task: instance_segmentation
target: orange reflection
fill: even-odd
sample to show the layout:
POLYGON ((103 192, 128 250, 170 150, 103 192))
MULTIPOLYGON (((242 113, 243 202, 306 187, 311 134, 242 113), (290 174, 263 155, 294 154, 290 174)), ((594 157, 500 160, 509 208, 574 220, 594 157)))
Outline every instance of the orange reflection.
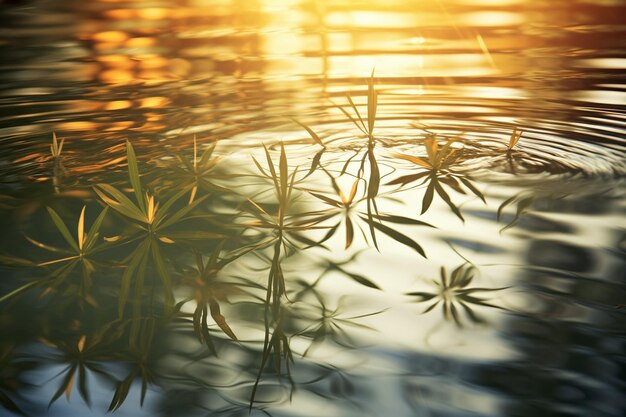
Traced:
POLYGON ((161 108, 166 107, 167 104, 169 104, 170 100, 164 97, 148 97, 140 100, 139 108, 161 108))
POLYGON ((120 100, 118 101, 112 101, 108 103, 104 106, 104 110, 119 110, 131 108, 132 104, 130 101, 126 100, 120 100))
POLYGON ((92 41, 110 44, 119 44, 127 40, 129 36, 125 32, 117 31, 106 31, 102 32, 96 33, 92 35, 92 41))
POLYGON ((130 48, 148 48, 152 46, 156 45, 157 42, 155 38, 149 37, 136 37, 128 40, 125 45, 126 46, 130 48))
POLYGON ((137 11, 137 17, 141 19, 152 20, 158 20, 166 18, 171 16, 171 9, 161 8, 144 8, 137 11))
POLYGON ((61 131, 72 131, 88 133, 97 129, 101 126, 97 123, 85 121, 72 121, 70 122, 65 122, 57 124, 56 128, 61 131))

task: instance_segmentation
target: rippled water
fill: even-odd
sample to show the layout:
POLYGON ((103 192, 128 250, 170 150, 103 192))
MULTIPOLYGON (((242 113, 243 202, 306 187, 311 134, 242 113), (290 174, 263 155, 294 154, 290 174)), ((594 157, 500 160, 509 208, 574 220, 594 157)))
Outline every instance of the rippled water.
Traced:
POLYGON ((626 309, 625 159, 626 131, 626 4, 619 0, 492 0, 352 1, 328 0, 28 1, 0 2, 0 224, 4 233, 0 243, 0 375, 0 415, 100 416, 114 409, 117 416, 243 416, 248 415, 301 416, 622 416, 626 411, 626 309), (126 196, 135 203, 138 213, 119 203, 126 196), (107 206, 97 235, 92 227, 107 206), (54 131, 62 151, 51 150, 54 131))

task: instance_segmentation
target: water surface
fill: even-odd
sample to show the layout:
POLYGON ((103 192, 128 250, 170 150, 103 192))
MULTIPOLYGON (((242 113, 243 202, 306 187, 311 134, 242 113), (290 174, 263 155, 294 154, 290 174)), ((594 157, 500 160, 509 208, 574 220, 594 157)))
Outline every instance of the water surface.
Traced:
POLYGON ((625 405, 626 201, 624 194, 626 118, 626 5, 617 0, 269 1, 33 1, 8 1, 0 4, 0 219, 1 225, 0 415, 57 416, 209 416, 623 416, 625 405))

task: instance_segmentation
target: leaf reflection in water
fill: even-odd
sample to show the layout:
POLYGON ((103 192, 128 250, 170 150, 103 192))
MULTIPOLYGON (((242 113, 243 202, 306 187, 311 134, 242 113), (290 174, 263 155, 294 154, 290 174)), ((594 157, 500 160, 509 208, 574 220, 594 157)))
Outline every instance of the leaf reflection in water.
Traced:
MULTIPOLYGON (((126 142, 129 192, 117 185, 101 182, 93 187, 98 205, 104 207, 89 228, 86 214, 94 212, 91 200, 84 204, 73 233, 56 210, 48 208, 53 227, 68 247, 64 248, 27 238, 40 249, 60 255, 56 258, 36 261, 9 256, 1 257, 3 264, 24 272, 29 279, 0 298, 9 308, 26 299, 31 291, 42 298, 51 295, 60 316, 73 323, 71 338, 45 337, 46 343, 62 353, 59 360, 66 364, 61 383, 50 400, 51 405, 65 392, 68 399, 75 383, 84 402, 90 403, 87 373, 100 375, 114 391, 108 411, 118 410, 127 399, 135 381, 140 381, 140 404, 145 400, 147 389, 168 378, 158 372, 163 360, 162 343, 176 328, 192 334, 203 350, 197 361, 210 357, 220 364, 220 350, 240 349, 252 352, 237 386, 249 380, 248 398, 228 399, 230 413, 256 409, 265 414, 266 400, 257 398, 272 385, 264 376, 271 372, 280 384, 286 381, 291 393, 296 387, 293 371, 297 360, 291 345, 296 339, 305 366, 323 368, 317 380, 330 379, 330 393, 311 382, 310 389, 330 398, 337 393, 350 394, 356 388, 340 369, 310 362, 309 355, 327 342, 346 350, 363 346, 352 334, 355 329, 375 331, 360 320, 386 311, 373 307, 361 314, 350 314, 345 297, 329 304, 319 282, 332 273, 360 285, 364 291, 381 291, 381 282, 353 269, 358 255, 370 247, 384 253, 388 246, 379 246, 379 236, 388 236, 393 247, 406 246, 425 259, 426 251, 416 231, 436 226, 391 210, 380 211, 377 204, 389 201, 411 183, 424 188, 421 215, 431 208, 435 192, 462 221, 460 209, 443 187, 487 201, 463 166, 466 161, 493 154, 491 149, 476 147, 467 155, 454 138, 443 143, 432 133, 423 141, 426 157, 397 153, 384 163, 392 165, 399 160, 411 162, 419 170, 381 185, 381 174, 374 133, 379 102, 372 73, 368 81, 366 119, 349 95, 350 111, 339 108, 367 139, 339 168, 323 158, 333 151, 331 141, 324 142, 312 129, 300 123, 314 141, 309 146, 322 146, 305 172, 294 166, 283 141, 277 149, 263 146, 264 161, 251 157, 257 172, 243 175, 214 155, 218 142, 211 142, 198 157, 198 142, 193 136, 193 158, 180 153, 157 163, 162 171, 143 176, 132 143, 126 142), (244 305, 256 312, 250 322, 262 329, 261 349, 252 349, 238 321, 244 305), (359 230, 365 244, 344 261, 332 249, 342 227, 341 245, 347 253, 361 243, 354 237, 359 230), (305 280, 285 268, 285 262, 302 263, 302 270, 316 275, 305 280), (124 372, 108 372, 108 363, 125 363, 124 372), (48 274, 42 279, 32 278, 30 270, 44 268, 48 274), (89 326, 75 317, 79 313, 92 315, 89 326), (252 194, 237 191, 243 186, 254 187, 252 194), (348 188, 342 188, 339 182, 349 180, 348 188)), ((425 313, 441 305, 444 318, 463 327, 462 313, 472 323, 483 323, 477 308, 498 307, 484 295, 505 289, 472 287, 478 270, 468 262, 447 273, 444 267, 433 291, 408 293, 419 303, 429 303, 425 313)), ((191 379, 186 383, 227 396, 209 381, 191 379)), ((4 390, 0 390, 4 408, 18 410, 4 390)), ((60 322, 44 323, 45 334, 59 332, 60 322)), ((521 135, 514 132, 508 148, 513 148, 521 135)), ((518 198, 513 196, 501 209, 518 198)))
POLYGON ((431 303, 421 314, 428 313, 440 305, 444 319, 448 321, 453 320, 458 327, 464 326, 459 309, 463 312, 468 320, 476 324, 482 324, 486 321, 474 311, 478 307, 484 307, 504 309, 492 303, 486 298, 484 294, 503 290, 510 287, 491 288, 479 287, 469 287, 477 274, 477 268, 473 265, 465 263, 457 267, 448 275, 444 265, 440 269, 440 279, 431 281, 434 287, 434 291, 421 291, 406 293, 415 298, 417 303, 431 303))

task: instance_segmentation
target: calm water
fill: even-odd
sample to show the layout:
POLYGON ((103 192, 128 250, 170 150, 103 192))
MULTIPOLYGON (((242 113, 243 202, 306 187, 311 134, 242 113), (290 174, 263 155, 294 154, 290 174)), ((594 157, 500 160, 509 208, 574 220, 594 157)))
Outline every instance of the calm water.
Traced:
POLYGON ((0 415, 59 416, 191 416, 623 416, 626 411, 626 158, 626 4, 620 0, 368 0, 252 0, 88 1, 0 1, 0 301, 0 415))

